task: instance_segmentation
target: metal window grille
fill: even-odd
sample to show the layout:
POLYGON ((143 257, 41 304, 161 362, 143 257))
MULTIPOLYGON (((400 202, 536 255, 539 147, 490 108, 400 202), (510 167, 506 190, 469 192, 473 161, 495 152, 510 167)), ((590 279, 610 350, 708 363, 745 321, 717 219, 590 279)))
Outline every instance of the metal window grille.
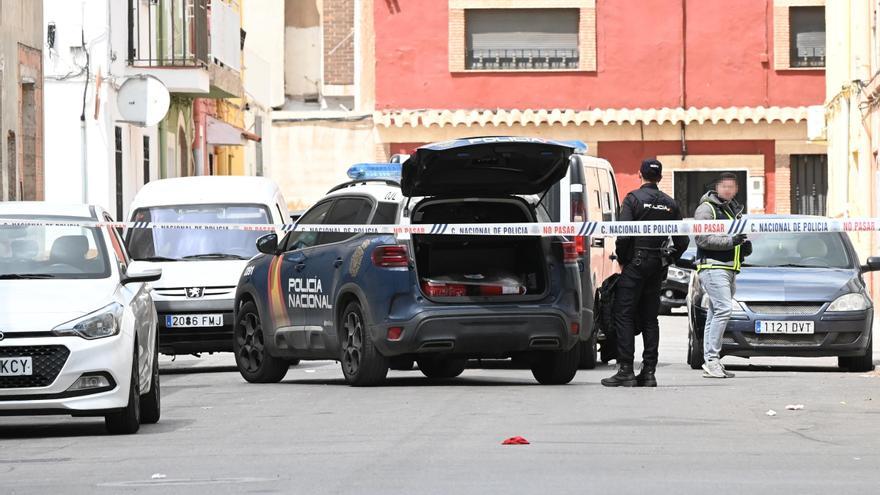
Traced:
POLYGON ((825 67, 826 43, 825 15, 824 7, 791 7, 790 12, 790 63, 792 67, 825 67))
POLYGON ((545 70, 578 69, 580 60, 578 36, 579 9, 478 9, 466 11, 466 68, 470 70, 545 70))

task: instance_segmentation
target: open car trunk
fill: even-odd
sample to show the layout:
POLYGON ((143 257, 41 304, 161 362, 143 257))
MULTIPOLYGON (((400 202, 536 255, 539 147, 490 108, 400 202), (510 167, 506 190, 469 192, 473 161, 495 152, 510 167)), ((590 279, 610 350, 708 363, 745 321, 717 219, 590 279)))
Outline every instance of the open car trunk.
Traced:
MULTIPOLYGON (((540 237, 464 236, 439 235, 412 235, 416 266, 422 292, 430 299, 448 302, 464 302, 469 300, 500 301, 541 298, 547 289, 547 279, 544 240, 540 237)), ((423 200, 412 213, 413 224, 456 223, 460 224, 513 223, 523 223, 535 221, 528 205, 521 199, 515 197, 500 199, 445 199, 423 200)))

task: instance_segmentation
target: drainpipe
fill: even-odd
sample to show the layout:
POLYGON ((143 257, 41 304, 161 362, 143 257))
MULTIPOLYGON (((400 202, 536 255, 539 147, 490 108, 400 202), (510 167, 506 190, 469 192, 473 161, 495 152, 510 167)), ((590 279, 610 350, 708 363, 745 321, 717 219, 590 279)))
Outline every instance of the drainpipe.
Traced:
MULTIPOLYGON (((687 108, 686 87, 686 78, 687 62, 686 58, 687 38, 686 34, 687 26, 687 0, 681 0, 681 18, 682 22, 681 41, 680 68, 680 106, 683 111, 687 108)), ((683 119, 680 124, 681 154, 684 159, 688 154, 686 138, 686 125, 683 119)))
MULTIPOLYGON (((80 118, 81 136, 81 162, 82 184, 82 199, 83 203, 88 203, 88 164, 86 118, 86 101, 90 75, 90 55, 84 39, 84 26, 81 29, 81 45, 84 51, 86 59, 85 70, 85 76, 82 101, 82 110, 80 118)), ((83 25, 85 22, 85 0, 81 4, 82 10, 82 15, 83 25)))

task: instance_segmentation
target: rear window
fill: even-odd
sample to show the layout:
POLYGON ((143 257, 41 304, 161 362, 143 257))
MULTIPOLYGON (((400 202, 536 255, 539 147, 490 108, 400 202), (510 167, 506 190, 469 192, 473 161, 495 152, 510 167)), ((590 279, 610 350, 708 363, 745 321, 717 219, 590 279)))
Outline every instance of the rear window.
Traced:
POLYGON ((397 203, 383 202, 379 202, 376 212, 371 222, 374 225, 394 225, 396 222, 398 209, 399 205, 397 203))

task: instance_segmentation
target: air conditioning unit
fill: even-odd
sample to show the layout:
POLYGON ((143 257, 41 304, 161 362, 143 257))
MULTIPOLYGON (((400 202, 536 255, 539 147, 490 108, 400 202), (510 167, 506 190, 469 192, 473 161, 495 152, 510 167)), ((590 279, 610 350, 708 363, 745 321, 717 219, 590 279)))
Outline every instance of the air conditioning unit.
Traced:
POLYGON ((807 129, 808 139, 812 141, 823 141, 827 139, 825 112, 825 108, 822 104, 808 107, 807 120, 807 129))

